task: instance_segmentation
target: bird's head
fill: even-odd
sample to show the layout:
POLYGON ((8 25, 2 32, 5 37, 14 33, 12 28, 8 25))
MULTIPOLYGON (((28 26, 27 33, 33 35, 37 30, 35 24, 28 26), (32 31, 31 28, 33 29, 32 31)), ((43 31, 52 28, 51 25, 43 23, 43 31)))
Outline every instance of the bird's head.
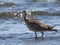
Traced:
POLYGON ((31 17, 32 15, 33 12, 34 14, 34 10, 28 11, 30 10, 23 10, 21 14, 22 17, 26 19, 27 18, 31 17))
POLYGON ((28 11, 24 10, 21 12, 25 14, 25 13, 28 11))
POLYGON ((29 15, 27 16, 33 15, 31 14, 35 12, 35 10, 30 10, 32 11, 27 10, 23 10, 22 13, 24 15, 29 15))
POLYGON ((28 17, 32 14, 32 11, 27 10, 23 10, 23 14, 28 17))

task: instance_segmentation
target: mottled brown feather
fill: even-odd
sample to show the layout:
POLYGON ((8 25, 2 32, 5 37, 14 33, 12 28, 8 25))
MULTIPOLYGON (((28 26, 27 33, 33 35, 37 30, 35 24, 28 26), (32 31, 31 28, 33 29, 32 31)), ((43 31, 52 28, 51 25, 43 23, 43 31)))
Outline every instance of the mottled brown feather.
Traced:
POLYGON ((37 20, 29 19, 25 19, 26 24, 29 29, 33 31, 51 31, 50 27, 51 29, 51 26, 47 25, 46 25, 42 23, 37 20))
POLYGON ((27 14, 26 11, 23 11, 24 17, 24 21, 25 21, 28 28, 32 31, 38 32, 41 31, 57 31, 56 29, 52 29, 54 28, 48 25, 45 25, 45 24, 37 20, 33 19, 27 18, 27 14))

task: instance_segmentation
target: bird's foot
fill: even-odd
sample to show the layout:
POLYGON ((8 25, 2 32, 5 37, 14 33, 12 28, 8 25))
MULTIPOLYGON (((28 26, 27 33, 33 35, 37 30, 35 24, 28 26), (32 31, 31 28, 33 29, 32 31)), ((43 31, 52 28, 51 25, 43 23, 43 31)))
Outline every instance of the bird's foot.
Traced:
POLYGON ((37 39, 37 37, 34 38, 37 39))
POLYGON ((45 39, 44 38, 44 36, 41 36, 41 40, 45 39))

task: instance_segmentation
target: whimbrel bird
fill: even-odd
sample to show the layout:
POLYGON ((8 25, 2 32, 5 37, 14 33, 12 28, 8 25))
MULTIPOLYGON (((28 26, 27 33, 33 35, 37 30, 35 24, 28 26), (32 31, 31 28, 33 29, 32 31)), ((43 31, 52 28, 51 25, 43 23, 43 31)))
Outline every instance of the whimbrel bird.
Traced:
POLYGON ((35 38, 37 38, 37 33, 35 32, 41 32, 42 34, 42 38, 44 34, 43 31, 53 31, 57 32, 57 30, 52 28, 56 26, 50 26, 43 23, 37 20, 32 19, 28 18, 27 19, 27 14, 25 10, 23 12, 24 16, 24 20, 29 30, 34 31, 35 35, 35 38))

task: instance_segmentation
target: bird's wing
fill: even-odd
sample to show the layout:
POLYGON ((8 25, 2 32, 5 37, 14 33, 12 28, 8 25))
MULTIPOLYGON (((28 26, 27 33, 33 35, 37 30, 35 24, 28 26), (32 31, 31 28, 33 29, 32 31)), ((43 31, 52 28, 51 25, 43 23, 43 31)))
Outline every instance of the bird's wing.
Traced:
POLYGON ((35 30, 39 30, 48 29, 48 26, 38 21, 32 20, 30 21, 28 21, 29 26, 35 29, 35 30))
POLYGON ((51 29, 55 27, 56 26, 50 26, 43 23, 37 20, 35 21, 35 20, 31 22, 33 22, 41 26, 42 28, 47 29, 51 29))

